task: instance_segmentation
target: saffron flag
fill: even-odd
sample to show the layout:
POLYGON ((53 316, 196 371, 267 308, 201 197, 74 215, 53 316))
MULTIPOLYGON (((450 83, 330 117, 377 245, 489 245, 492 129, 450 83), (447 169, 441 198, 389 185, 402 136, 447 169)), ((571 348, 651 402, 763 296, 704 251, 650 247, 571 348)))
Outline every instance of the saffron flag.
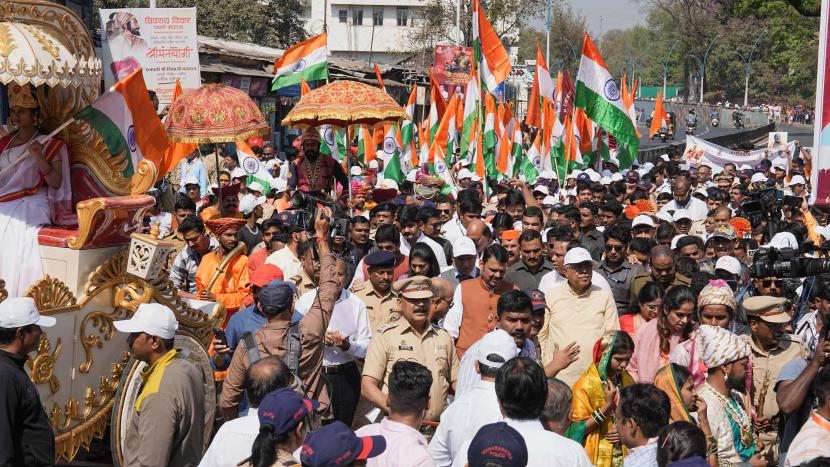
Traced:
POLYGON ((373 64, 377 80, 381 89, 385 91, 385 85, 383 81, 381 73, 377 63, 373 64))
POLYGON ((272 86, 272 91, 300 83, 301 79, 308 81, 322 80, 328 78, 327 53, 326 49, 327 41, 327 35, 325 32, 297 44, 287 49, 274 65, 275 74, 272 86))
POLYGON ((658 93, 650 128, 649 135, 650 138, 659 132, 662 127, 668 127, 668 116, 664 109, 661 89, 658 93))
POLYGON ((430 72, 430 81, 431 85, 430 90, 430 100, 429 123, 427 127, 427 134, 430 145, 434 141, 439 125, 448 105, 441 92, 437 82, 431 70, 430 72))
POLYGON ((358 131, 358 144, 357 151, 358 159, 364 166, 376 158, 376 147, 368 126, 361 125, 358 131))
POLYGON ((310 87, 305 79, 301 78, 301 84, 300 82, 301 90, 301 97, 304 96, 310 92, 311 92, 311 88, 310 87))
POLYGON ((543 55, 537 37, 536 44, 536 48, 537 52, 535 74, 531 91, 531 96, 528 102, 528 109, 525 121, 526 124, 537 128, 541 128, 541 116, 542 98, 546 97, 553 100, 554 94, 554 85, 550 75, 550 71, 543 55))
POLYGON ((264 189, 262 193, 269 193, 273 184, 273 178, 268 171, 265 165, 257 158, 252 150, 245 141, 238 139, 235 142, 239 164, 248 176, 246 182, 246 186, 250 186, 254 182, 260 183, 264 189))
MULTIPOLYGON (((623 104, 619 90, 602 58, 587 32, 584 39, 581 61, 576 83, 576 90, 574 100, 574 106, 584 109, 587 117, 601 126, 614 136, 620 144, 627 145, 631 151, 627 154, 636 154, 639 142, 636 130, 623 104)), ((624 160, 620 160, 621 168, 629 168, 634 160, 629 156, 624 160)))
POLYGON ((472 32, 475 61, 478 66, 483 87, 489 92, 494 93, 496 89, 506 78, 510 73, 513 67, 510 63, 509 56, 500 39, 482 10, 478 0, 473 0, 473 7, 472 32))
POLYGON ((97 99, 94 103, 75 114, 74 119, 84 121, 99 133, 106 145, 111 155, 125 154, 125 164, 121 174, 126 178, 132 177, 139 162, 145 158, 152 162, 156 167, 160 167, 169 146, 169 142, 164 128, 155 112, 145 85, 142 69, 139 68, 117 83, 97 99))
MULTIPOLYGON (((178 164, 180 160, 197 150, 197 144, 193 143, 183 143, 171 142, 165 155, 157 168, 159 178, 173 170, 178 164)), ((183 92, 180 80, 177 79, 172 98, 171 105, 183 92)))

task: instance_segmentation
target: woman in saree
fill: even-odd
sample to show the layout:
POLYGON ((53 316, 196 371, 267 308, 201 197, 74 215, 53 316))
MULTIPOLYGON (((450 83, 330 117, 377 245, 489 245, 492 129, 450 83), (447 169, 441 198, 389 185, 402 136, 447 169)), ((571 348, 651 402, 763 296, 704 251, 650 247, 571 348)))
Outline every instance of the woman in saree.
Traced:
POLYGON ((621 467, 626 451, 614 426, 614 411, 618 396, 619 389, 634 384, 634 379, 625 371, 634 349, 634 343, 630 336, 622 331, 611 331, 598 340, 593 349, 593 363, 573 386, 573 398, 572 423, 567 433, 568 437, 583 444, 590 460, 596 467, 621 467))
POLYGON ((717 440, 713 437, 707 415, 707 407, 704 400, 695 394, 693 381, 689 370, 682 366, 670 363, 658 371, 653 383, 668 395, 671 405, 670 423, 674 423, 679 421, 692 423, 700 428, 706 438, 707 444, 707 461, 711 467, 718 467, 717 452, 717 440), (696 413, 697 417, 693 417, 692 413, 696 413))
POLYGON ((620 316, 620 329, 626 332, 633 337, 636 330, 642 325, 658 317, 660 312, 665 293, 663 287, 659 284, 655 282, 648 282, 639 291, 636 298, 636 302, 632 304, 632 308, 639 311, 636 313, 631 313, 620 316))
POLYGON ((62 142, 54 138, 44 141, 38 138, 44 135, 38 129, 39 107, 29 86, 13 83, 8 86, 11 121, 15 130, 0 139, 0 242, 3 246, 3 252, 0 256, 0 279, 5 281, 7 290, 11 296, 22 296, 34 282, 43 278, 43 272, 37 235, 40 227, 49 224, 71 225, 76 222, 72 209, 72 202, 69 178, 69 162, 66 147, 62 142))

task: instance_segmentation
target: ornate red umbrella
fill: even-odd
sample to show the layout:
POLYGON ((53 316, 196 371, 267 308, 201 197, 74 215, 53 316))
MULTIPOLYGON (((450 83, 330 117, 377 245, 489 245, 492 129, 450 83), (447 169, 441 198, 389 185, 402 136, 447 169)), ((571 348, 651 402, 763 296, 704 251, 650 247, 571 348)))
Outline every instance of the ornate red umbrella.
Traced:
POLYGON ((229 142, 267 133, 269 127, 256 103, 241 90, 221 84, 208 84, 199 88, 184 92, 171 106, 165 125, 170 140, 175 142, 190 143, 210 143, 229 142))
POLYGON ((282 125, 305 128, 328 124, 343 127, 351 125, 374 125, 384 122, 399 122, 405 118, 405 113, 401 105, 396 102, 383 89, 354 81, 343 81, 334 82, 313 90, 302 98, 282 121, 282 125))

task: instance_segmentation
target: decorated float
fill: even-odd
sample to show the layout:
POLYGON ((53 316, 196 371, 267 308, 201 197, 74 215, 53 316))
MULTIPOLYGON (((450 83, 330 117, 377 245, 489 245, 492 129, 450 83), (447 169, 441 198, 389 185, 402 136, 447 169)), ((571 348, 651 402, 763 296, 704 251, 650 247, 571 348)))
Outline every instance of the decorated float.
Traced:
MULTIPOLYGON (((216 398, 207 350, 215 324, 224 320, 224 307, 210 302, 192 303, 181 299, 163 269, 170 245, 154 236, 135 233, 154 198, 144 193, 155 184, 158 172, 152 162, 143 159, 129 176, 125 176, 125 157, 111 155, 101 137, 84 122, 74 122, 56 136, 67 146, 75 223, 43 227, 37 235, 44 275, 24 293, 34 299, 41 313, 55 317, 58 325, 45 331, 36 354, 31 355, 27 366, 56 435, 56 462, 70 462, 81 448, 88 448, 93 438, 103 438, 109 429, 114 462, 120 466, 121 442, 139 386, 139 372, 144 364, 130 358, 125 334, 115 332, 112 321, 131 317, 140 303, 159 302, 173 309, 180 324, 175 346, 205 371, 204 389, 207 414, 212 412, 216 398)), ((30 85, 40 110, 40 129, 44 134, 52 131, 98 97, 101 84, 101 65, 86 27, 72 10, 56 3, 38 0, 0 2, 0 82, 5 85, 30 85)), ((0 276, 0 301, 9 297, 0 276)), ((206 417, 206 434, 212 430, 212 417, 206 417)), ((13 130, 7 126, 0 126, 0 136, 13 130)))

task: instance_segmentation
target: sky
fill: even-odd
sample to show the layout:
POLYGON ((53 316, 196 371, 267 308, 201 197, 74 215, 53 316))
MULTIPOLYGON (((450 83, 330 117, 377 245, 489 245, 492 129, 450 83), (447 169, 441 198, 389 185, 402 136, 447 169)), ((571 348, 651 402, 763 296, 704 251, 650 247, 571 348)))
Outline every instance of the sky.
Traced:
MULTIPOLYGON (((598 35, 612 29, 625 29, 639 23, 645 23, 642 11, 644 3, 636 0, 567 0, 575 10, 580 11, 586 18, 591 35, 598 35)), ((542 30, 545 26, 544 16, 537 25, 542 30)))

